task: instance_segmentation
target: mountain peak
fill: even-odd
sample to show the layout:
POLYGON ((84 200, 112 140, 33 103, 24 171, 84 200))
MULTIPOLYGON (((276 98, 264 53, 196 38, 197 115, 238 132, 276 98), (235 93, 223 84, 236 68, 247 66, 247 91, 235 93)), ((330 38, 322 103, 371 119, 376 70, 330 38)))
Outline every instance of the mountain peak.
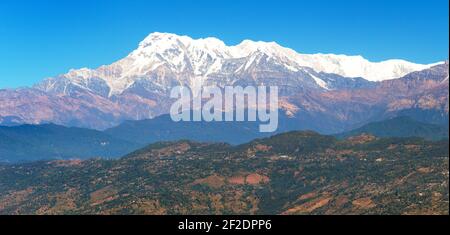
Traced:
POLYGON ((185 35, 179 35, 171 33, 165 33, 155 32, 148 35, 144 40, 139 43, 139 47, 141 48, 149 46, 156 44, 181 44, 185 47, 195 46, 212 47, 226 47, 225 43, 219 39, 214 37, 210 37, 195 39, 185 35))
POLYGON ((301 54, 292 49, 281 46, 275 42, 255 41, 247 39, 236 45, 232 46, 228 46, 220 39, 213 37, 200 38, 195 39, 185 35, 179 35, 171 33, 154 32, 150 34, 140 43, 138 48, 130 54, 134 63, 139 65, 139 70, 133 69, 133 71, 142 71, 143 67, 154 69, 163 64, 167 64, 177 73, 183 72, 186 68, 191 67, 195 70, 194 73, 198 76, 204 76, 213 72, 220 70, 225 60, 230 59, 241 59, 247 57, 252 60, 251 55, 257 53, 261 53, 273 58, 291 71, 300 71, 299 67, 309 67, 318 72, 331 73, 340 75, 346 77, 361 77, 370 81, 379 81, 397 78, 401 77, 411 72, 422 70, 430 67, 435 64, 426 65, 416 64, 402 60, 389 60, 378 62, 372 62, 359 55, 353 56, 316 53, 318 54, 301 54))
POLYGON ((55 86, 55 81, 48 80, 42 87, 46 90, 68 91, 65 86, 72 83, 77 87, 86 87, 92 90, 101 89, 102 94, 109 92, 109 96, 119 94, 139 81, 150 85, 151 89, 158 89, 165 91, 170 88, 170 84, 201 85, 205 81, 209 80, 215 84, 232 84, 239 79, 245 79, 252 76, 255 71, 268 72, 279 74, 288 74, 295 81, 312 80, 320 87, 328 87, 317 73, 309 78, 299 78, 299 76, 308 76, 298 72, 307 67, 312 71, 319 73, 335 74, 350 78, 361 77, 370 81, 379 81, 401 77, 409 73, 429 68, 432 65, 422 65, 400 60, 390 60, 372 63, 361 56, 352 56, 328 54, 301 54, 289 48, 283 47, 275 42, 254 41, 246 39, 237 45, 229 46, 219 39, 214 37, 194 39, 188 36, 169 33, 155 32, 148 35, 144 40, 140 42, 138 47, 125 58, 110 65, 106 65, 96 69, 85 68, 71 71, 58 77, 68 79, 61 82, 64 87, 55 86), (219 77, 222 81, 216 81, 219 77))
POLYGON ((156 32, 149 34, 144 40, 139 43, 139 48, 150 46, 155 44, 170 43, 176 43, 192 41, 193 39, 187 36, 180 36, 175 34, 169 33, 165 33, 156 32))
POLYGON ((284 48, 275 42, 255 41, 247 39, 245 40, 244 40, 239 44, 235 46, 230 46, 231 50, 234 50, 234 54, 243 57, 249 56, 251 54, 259 51, 260 52, 270 55, 279 55, 281 51, 282 52, 288 48, 284 48))

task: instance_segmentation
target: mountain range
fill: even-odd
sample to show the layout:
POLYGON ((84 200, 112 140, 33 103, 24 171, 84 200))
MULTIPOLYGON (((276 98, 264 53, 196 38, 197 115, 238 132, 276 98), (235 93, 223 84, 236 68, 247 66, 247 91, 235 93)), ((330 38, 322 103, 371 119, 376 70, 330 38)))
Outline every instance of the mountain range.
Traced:
POLYGON ((379 62, 371 62, 359 56, 351 56, 327 54, 301 54, 272 42, 258 42, 246 40, 235 46, 228 46, 216 38, 193 39, 189 37, 166 33, 152 33, 139 44, 137 49, 121 60, 95 69, 84 68, 69 71, 68 73, 46 79, 30 88, 10 89, 0 90, 0 125, 36 124, 51 123, 67 126, 80 127, 102 130, 116 126, 127 120, 140 120, 154 118, 167 113, 172 102, 169 96, 171 88, 178 85, 184 85, 193 88, 208 85, 214 85, 222 87, 226 85, 275 85, 279 87, 280 95, 279 107, 288 117, 301 121, 306 128, 328 134, 350 130, 368 123, 398 116, 410 116, 417 120, 429 123, 442 124, 448 121, 448 61, 425 65, 417 64, 401 60, 390 60, 379 62))
MULTIPOLYGON (((0 162, 16 164, 22 162, 57 159, 61 160, 99 158, 117 158, 152 143, 171 141, 189 140, 204 143, 225 143, 233 145, 243 144, 259 138, 266 138, 278 133, 288 132, 292 130, 307 130, 308 125, 304 125, 300 120, 281 114, 279 118, 280 125, 276 133, 260 133, 257 122, 173 122, 169 115, 162 115, 153 119, 134 121, 127 121, 115 127, 102 131, 80 128, 59 126, 54 124, 32 125, 25 125, 9 127, 0 127, 0 162)), ((377 137, 417 137, 435 141, 449 139, 448 125, 429 124, 414 120, 406 115, 382 121, 367 124, 354 130, 333 135, 343 140, 362 135, 371 135, 377 137)))

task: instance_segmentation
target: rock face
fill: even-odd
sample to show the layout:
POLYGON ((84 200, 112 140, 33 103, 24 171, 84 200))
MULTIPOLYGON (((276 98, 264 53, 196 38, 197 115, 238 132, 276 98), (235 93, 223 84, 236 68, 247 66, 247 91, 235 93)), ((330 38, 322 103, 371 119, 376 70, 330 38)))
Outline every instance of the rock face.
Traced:
POLYGON ((304 118, 306 123, 314 119, 323 124, 329 132, 336 132, 387 116, 394 116, 401 111, 435 122, 441 122, 448 117, 448 62, 432 65, 421 65, 399 60, 391 60, 375 63, 370 62, 359 56, 350 56, 326 54, 301 54, 272 42, 255 42, 247 40, 235 46, 228 46, 218 39, 210 38, 195 40, 186 36, 161 33, 152 33, 140 43, 138 48, 122 59, 112 64, 93 69, 84 68, 70 71, 66 74, 44 80, 31 88, 12 90, 0 90, 0 124, 9 125, 24 123, 33 124, 51 122, 64 125, 102 129, 116 125, 124 120, 138 120, 152 118, 168 112, 171 102, 169 92, 174 86, 183 85, 193 88, 208 85, 224 86, 229 85, 275 85, 279 87, 281 100, 280 105, 287 114, 304 118))

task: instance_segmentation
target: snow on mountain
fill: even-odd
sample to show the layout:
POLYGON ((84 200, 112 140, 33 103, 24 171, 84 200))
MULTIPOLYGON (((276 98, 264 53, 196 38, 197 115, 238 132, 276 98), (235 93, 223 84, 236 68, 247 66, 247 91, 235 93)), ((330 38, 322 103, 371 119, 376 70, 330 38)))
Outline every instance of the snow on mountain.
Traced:
POLYGON ((370 81, 380 81, 399 78, 409 73, 422 70, 427 69, 435 65, 443 63, 441 62, 425 65, 412 63, 407 61, 396 59, 377 62, 371 62, 360 56, 352 56, 328 54, 314 54, 310 55, 304 54, 299 55, 297 61, 301 65, 312 68, 317 71, 322 72, 338 74, 345 77, 362 77, 370 81))
POLYGON ((338 132, 355 125, 389 116, 408 114, 428 120, 448 121, 448 62, 428 69, 431 65, 422 65, 400 60, 391 60, 373 63, 359 56, 351 56, 326 54, 300 54, 291 49, 283 47, 274 42, 258 42, 246 40, 237 45, 228 46, 216 38, 194 39, 189 37, 163 33, 152 33, 141 42, 137 48, 124 58, 116 62, 93 69, 86 68, 71 70, 65 74, 46 79, 32 88, 12 90, 0 90, 0 124, 45 123, 50 122, 63 125, 103 129, 116 125, 126 120, 139 120, 153 118, 163 114, 167 114, 173 101, 169 96, 171 88, 177 85, 196 87, 204 85, 242 85, 275 85, 279 87, 280 107, 291 117, 299 117, 298 121, 305 123, 305 128, 333 132, 338 132))
POLYGON ((379 81, 398 78, 411 72, 426 69, 433 65, 416 64, 402 60, 390 60, 379 62, 371 62, 360 56, 352 56, 328 54, 300 54, 291 49, 283 47, 274 42, 266 42, 246 40, 236 46, 228 46, 222 41, 216 38, 193 39, 187 36, 180 36, 168 33, 152 33, 142 41, 137 49, 132 52, 126 57, 110 65, 102 66, 96 69, 82 68, 57 77, 48 79, 36 86, 41 90, 67 94, 73 89, 81 88, 90 89, 105 96, 118 95, 138 83, 151 83, 146 85, 157 90, 163 90, 177 84, 186 84, 190 86, 199 86, 210 80, 216 83, 232 83, 247 76, 252 76, 258 71, 269 70, 283 74, 287 74, 295 80, 309 79, 318 87, 326 90, 333 86, 324 81, 323 73, 334 74, 350 78, 361 77, 369 81, 379 81), (313 68, 313 72, 307 72, 304 67, 313 68))

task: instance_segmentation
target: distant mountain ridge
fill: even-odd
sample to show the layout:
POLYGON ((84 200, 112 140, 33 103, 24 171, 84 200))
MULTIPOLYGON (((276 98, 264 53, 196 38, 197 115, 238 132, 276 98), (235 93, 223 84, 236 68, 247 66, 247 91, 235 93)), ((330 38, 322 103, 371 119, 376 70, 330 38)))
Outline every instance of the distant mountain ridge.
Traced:
MULTIPOLYGON (((169 115, 163 115, 152 119, 133 121, 127 121, 115 127, 102 131, 80 128, 70 128, 53 124, 11 126, 13 127, 0 126, 0 162, 14 162, 57 159, 81 159, 97 157, 108 158, 119 157, 147 144, 163 141, 169 141, 188 140, 212 143, 212 142, 225 143, 236 145, 251 141, 255 139, 271 136, 276 133, 259 133, 259 122, 173 122, 169 115)), ((282 113, 279 117, 280 123, 277 133, 295 130, 304 130, 315 123, 304 123, 300 120, 289 117, 282 113)))
POLYGON ((423 123, 406 116, 402 116, 382 121, 370 123, 363 126, 357 129, 347 132, 335 135, 342 138, 364 134, 371 134, 378 137, 421 137, 430 140, 436 140, 449 139, 449 128, 448 126, 423 123))
POLYGON ((142 146, 135 143, 116 138, 99 131, 80 128, 69 128, 52 124, 46 124, 44 125, 26 125, 11 127, 6 127, 0 126, 0 162, 15 162, 55 159, 81 159, 99 157, 109 158, 122 156, 142 146))
MULTIPOLYGON (((27 125, 11 127, 0 127, 0 162, 8 162, 12 163, 56 159, 83 159, 99 157, 104 158, 116 158, 129 153, 148 144, 160 142, 187 140, 208 143, 224 143, 237 145, 272 136, 279 133, 302 130, 307 130, 315 124, 319 128, 320 123, 304 123, 302 119, 292 118, 280 113, 280 126, 276 133, 263 133, 259 132, 258 122, 173 122, 169 115, 163 115, 153 119, 134 121, 127 121, 115 127, 102 131, 79 128, 69 128, 52 124, 38 125, 27 125)), ((449 138, 448 126, 424 123, 414 120, 409 117, 398 117, 391 119, 370 123, 354 130, 334 135, 342 139, 367 134, 379 137, 418 137, 436 141, 449 138)))
MULTIPOLYGON (((257 138, 269 137, 275 134, 296 130, 306 130, 311 127, 316 127, 313 129, 320 129, 320 123, 306 122, 306 120, 290 117, 280 111, 279 116, 279 125, 276 133, 263 133, 259 132, 259 128, 260 122, 256 121, 228 122, 207 122, 203 121, 197 122, 173 122, 169 114, 159 116, 153 119, 140 120, 136 121, 127 121, 117 126, 104 130, 106 134, 132 142, 147 144, 162 141, 168 141, 189 140, 203 142, 215 142, 226 143, 234 145, 240 144, 251 141, 257 138)), ((320 131, 326 131, 324 128, 320 131)))

